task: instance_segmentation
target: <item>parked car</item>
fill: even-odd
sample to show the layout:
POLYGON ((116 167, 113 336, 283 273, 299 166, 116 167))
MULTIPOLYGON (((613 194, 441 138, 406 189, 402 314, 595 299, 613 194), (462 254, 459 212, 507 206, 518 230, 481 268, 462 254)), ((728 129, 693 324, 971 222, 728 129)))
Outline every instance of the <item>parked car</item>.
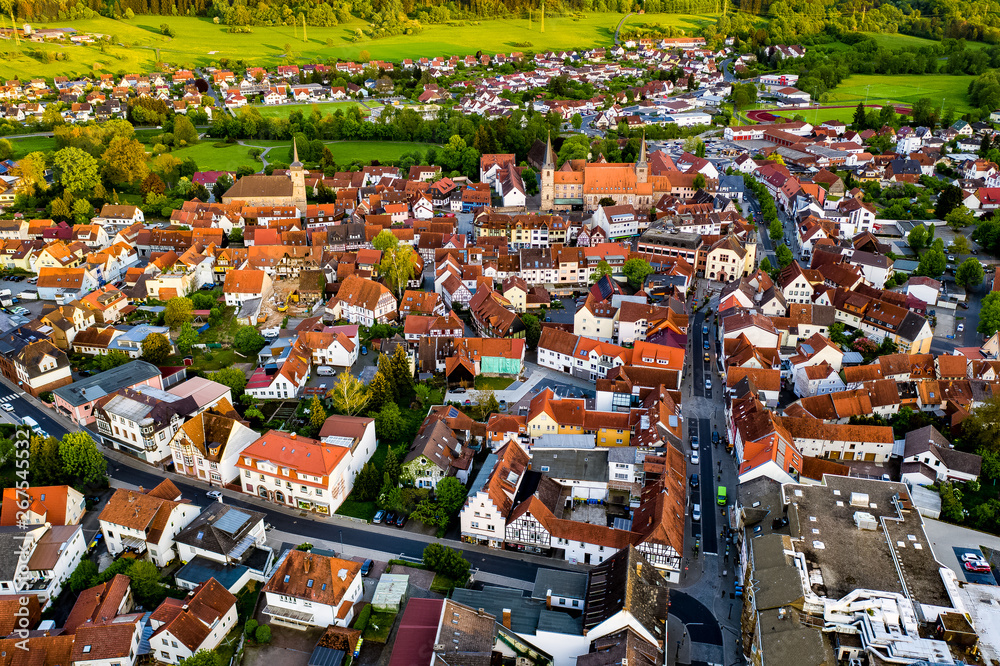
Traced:
POLYGON ((709 363, 711 362, 710 355, 707 351, 704 355, 704 359, 705 363, 709 363))
POLYGON ((395 522, 395 526, 400 528, 404 527, 407 521, 407 516, 401 512, 396 518, 395 522))
POLYGON ((366 559, 363 563, 362 567, 360 572, 362 576, 366 577, 369 576, 374 563, 372 559, 366 559))
POLYGON ((88 545, 88 549, 94 549, 103 538, 103 534, 99 531, 90 542, 88 545))
POLYGON ((712 437, 713 444, 718 444, 720 440, 720 436, 718 432, 719 431, 714 431, 712 437))
POLYGON ((455 394, 462 394, 466 393, 466 389, 463 387, 458 387, 454 389, 451 392, 455 394))
POLYGON ((964 324, 961 323, 957 325, 956 331, 959 332, 963 332, 964 330, 964 324))
POLYGON ((372 522, 375 524, 381 524, 385 516, 385 511, 380 509, 375 514, 372 522))
POLYGON ((695 503, 692 507, 692 520, 695 522, 699 522, 701 519, 701 508, 700 504, 695 503))
POLYGON ((707 390, 711 390, 712 388, 712 381, 710 378, 706 378, 705 381, 705 389, 707 390))
POLYGON ((691 441, 691 446, 693 450, 698 450, 699 448, 699 439, 697 435, 691 435, 690 439, 691 441))
POLYGON ((691 453, 691 464, 696 466, 700 464, 700 452, 696 450, 691 453))
POLYGON ((385 524, 389 526, 394 525, 396 518, 396 514, 389 510, 386 514, 385 524))
POLYGON ((362 346, 361 349, 361 353, 362 355, 366 355, 368 354, 368 350, 367 346, 362 346))
POLYGON ((690 484, 691 488, 697 488, 699 485, 699 478, 698 474, 692 474, 690 478, 690 484))
POLYGON ((221 501, 223 497, 222 493, 219 491, 213 490, 207 492, 206 495, 214 500, 221 501))
POLYGON ((990 573, 991 569, 989 564, 982 560, 977 561, 971 561, 963 563, 963 567, 966 571, 976 573, 990 573))
POLYGON ((973 561, 977 562, 979 561, 983 561, 983 557, 980 553, 972 552, 962 553, 961 558, 960 558, 962 562, 968 562, 973 561))
POLYGON ((0 403, 0 408, 4 411, 9 413, 14 411, 14 410, 13 406, 8 403, 2 403, 1 405, 0 403))

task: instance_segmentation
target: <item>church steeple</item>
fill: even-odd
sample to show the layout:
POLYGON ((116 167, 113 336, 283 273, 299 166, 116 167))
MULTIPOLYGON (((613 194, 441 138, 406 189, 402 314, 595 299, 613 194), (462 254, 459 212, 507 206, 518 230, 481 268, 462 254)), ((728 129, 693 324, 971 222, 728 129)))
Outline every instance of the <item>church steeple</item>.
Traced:
POLYGON ((547 141, 545 154, 542 166, 542 169, 555 169, 555 164, 556 162, 554 153, 551 142, 551 134, 549 133, 547 137, 547 141))
POLYGON ((645 138, 645 132, 643 131, 640 147, 640 151, 637 163, 638 164, 646 165, 647 161, 647 150, 645 138))
POLYGON ((644 131, 643 134, 640 145, 640 151, 635 166, 636 179, 638 183, 647 183, 649 170, 647 160, 647 151, 644 131))
POLYGON ((299 160, 297 149, 297 142, 293 137, 293 161, 290 167, 296 167, 300 168, 303 166, 299 160))

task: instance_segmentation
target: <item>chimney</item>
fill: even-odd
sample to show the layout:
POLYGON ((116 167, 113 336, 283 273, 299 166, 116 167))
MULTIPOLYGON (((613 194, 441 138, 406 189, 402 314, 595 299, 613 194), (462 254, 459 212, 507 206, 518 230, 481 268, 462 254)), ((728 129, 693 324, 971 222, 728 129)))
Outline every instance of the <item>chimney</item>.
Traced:
POLYGON ((511 629, 511 610, 505 607, 502 612, 502 623, 505 628, 511 629))
POLYGON ((144 487, 140 485, 138 489, 140 494, 145 494, 145 492, 144 487))
POLYGON ((551 610, 552 606, 552 590, 548 588, 546 596, 546 606, 547 610, 551 610))
POLYGON ((291 433, 290 434, 290 439, 295 440, 296 438, 297 433, 293 432, 291 433))
POLYGON ((479 608, 477 609, 477 613, 480 617, 481 616, 485 615, 485 609, 483 608, 479 608))
POLYGON ((129 503, 134 502, 134 494, 132 490, 129 490, 128 499, 129 503))

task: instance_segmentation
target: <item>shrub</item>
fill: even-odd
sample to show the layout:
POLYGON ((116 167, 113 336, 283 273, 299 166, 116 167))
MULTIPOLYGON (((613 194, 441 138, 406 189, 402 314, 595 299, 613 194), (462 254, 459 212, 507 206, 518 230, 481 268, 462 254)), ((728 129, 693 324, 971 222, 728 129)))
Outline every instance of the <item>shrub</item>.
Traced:
POLYGON ((255 634, 255 639, 257 643, 264 644, 270 643, 271 639, 271 631, 270 626, 265 624, 257 627, 255 634))
POLYGON ((259 624, 256 619, 250 618, 245 622, 244 633, 249 637, 255 637, 259 624))
POLYGON ((372 612, 372 604, 366 604, 359 613, 354 623, 354 628, 362 632, 364 632, 370 620, 372 612))

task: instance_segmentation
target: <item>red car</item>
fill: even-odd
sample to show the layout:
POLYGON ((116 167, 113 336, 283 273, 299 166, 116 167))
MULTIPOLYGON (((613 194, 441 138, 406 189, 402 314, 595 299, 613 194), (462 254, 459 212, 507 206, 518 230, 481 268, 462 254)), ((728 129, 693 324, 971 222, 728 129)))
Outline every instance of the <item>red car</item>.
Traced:
POLYGON ((989 564, 984 561, 981 560, 977 561, 969 561, 962 563, 966 571, 976 573, 990 573, 991 569, 989 564))

